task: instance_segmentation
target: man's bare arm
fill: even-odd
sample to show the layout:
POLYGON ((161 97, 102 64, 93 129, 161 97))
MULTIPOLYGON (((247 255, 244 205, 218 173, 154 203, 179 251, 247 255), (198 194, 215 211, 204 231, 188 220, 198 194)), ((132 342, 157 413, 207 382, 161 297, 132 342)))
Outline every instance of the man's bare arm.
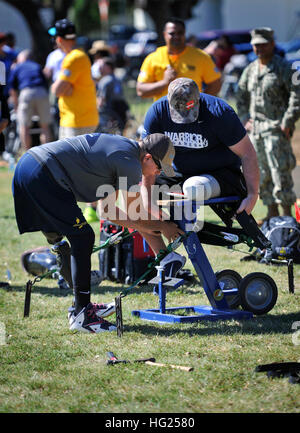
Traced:
POLYGON ((57 97, 64 96, 71 96, 73 91, 73 85, 69 82, 64 80, 58 79, 52 84, 51 88, 51 92, 57 97))
POLYGON ((215 96, 217 96, 221 88, 221 78, 218 78, 218 79, 210 83, 206 84, 205 93, 215 96))
POLYGON ((166 89, 170 82, 174 80, 177 76, 176 70, 169 66, 165 70, 163 79, 159 81, 155 82, 148 82, 143 83, 141 82, 137 82, 136 91, 138 96, 143 97, 153 97, 161 92, 166 89))
POLYGON ((249 214, 251 213, 255 205, 258 198, 259 184, 259 169, 256 152, 250 139, 247 133, 242 140, 236 144, 230 147, 233 152, 241 158, 242 166, 243 173, 246 181, 247 191, 247 196, 242 202, 237 212, 238 214, 244 210, 249 214))

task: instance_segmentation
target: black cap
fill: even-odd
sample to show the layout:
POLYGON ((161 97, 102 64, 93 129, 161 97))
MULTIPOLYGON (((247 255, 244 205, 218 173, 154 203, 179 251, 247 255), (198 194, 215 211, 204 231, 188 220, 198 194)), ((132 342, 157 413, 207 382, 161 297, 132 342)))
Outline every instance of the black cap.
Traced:
POLYGON ((175 149, 172 142, 169 137, 168 137, 163 134, 158 133, 154 133, 145 137, 142 141, 143 143, 143 149, 150 154, 157 160, 159 161, 160 165, 166 176, 170 177, 174 177, 175 173, 172 165, 175 155, 175 149))
POLYGON ((76 30, 75 26, 72 22, 67 19, 63 19, 56 22, 55 25, 48 30, 48 34, 55 37, 58 36, 64 37, 62 38, 66 39, 75 39, 76 37, 76 30))

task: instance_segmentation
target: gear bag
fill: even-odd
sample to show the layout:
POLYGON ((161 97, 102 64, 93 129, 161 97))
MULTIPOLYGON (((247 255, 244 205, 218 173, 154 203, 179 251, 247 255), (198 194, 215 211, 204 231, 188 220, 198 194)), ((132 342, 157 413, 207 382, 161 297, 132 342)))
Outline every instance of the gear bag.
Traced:
POLYGON ((261 230, 272 244, 271 248, 261 252, 263 261, 267 263, 273 259, 293 259, 294 263, 300 263, 300 225, 296 220, 296 219, 290 216, 279 216, 277 217, 272 217, 262 225, 261 230))
MULTIPOLYGON (((99 266, 101 275, 103 279, 129 284, 132 283, 142 275, 147 269, 149 264, 155 259, 155 255, 143 238, 138 232, 133 235, 123 240, 117 244, 101 250, 99 252, 99 266)), ((123 227, 106 220, 100 220, 100 246, 112 235, 123 230, 123 227)), ((149 280, 157 274, 155 268, 146 279, 149 280)), ((133 229, 129 229, 129 233, 133 231, 133 229)))

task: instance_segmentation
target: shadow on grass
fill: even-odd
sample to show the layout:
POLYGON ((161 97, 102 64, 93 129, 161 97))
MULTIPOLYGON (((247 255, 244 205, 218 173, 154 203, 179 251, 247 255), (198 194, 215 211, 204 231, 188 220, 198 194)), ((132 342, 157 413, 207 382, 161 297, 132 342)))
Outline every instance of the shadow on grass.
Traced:
POLYGON ((166 324, 160 323, 160 327, 152 325, 149 321, 141 320, 141 324, 126 324, 126 318, 124 321, 124 333, 129 332, 133 332, 151 336, 156 336, 158 335, 166 337, 176 334, 183 334, 191 336, 227 335, 229 336, 233 334, 253 335, 276 334, 291 334, 292 332, 291 326, 295 321, 299 320, 299 313, 293 313, 274 315, 270 313, 269 314, 251 319, 242 321, 211 321, 205 320, 191 324, 166 324))
MULTIPOLYGON (((54 296, 58 297, 71 295, 73 290, 69 289, 60 289, 58 286, 54 287, 50 287, 45 285, 44 281, 42 286, 40 282, 36 282, 32 288, 32 293, 37 293, 42 294, 48 296, 54 296)), ((106 285, 104 281, 99 287, 92 288, 91 293, 97 295, 102 295, 110 293, 116 296, 130 287, 121 284, 113 283, 116 285, 107 284, 106 285)), ((194 284, 185 284, 178 289, 172 289, 168 291, 171 292, 177 291, 177 293, 183 293, 189 295, 194 295, 198 293, 197 286, 199 286, 199 293, 203 291, 202 287, 200 287, 198 283, 194 284)), ((153 293, 153 286, 147 284, 143 284, 134 288, 130 290, 129 294, 153 293)), ((25 292, 26 283, 25 281, 23 286, 12 285, 6 290, 16 292, 25 292)), ((33 277, 29 279, 32 281, 35 278, 33 277)))

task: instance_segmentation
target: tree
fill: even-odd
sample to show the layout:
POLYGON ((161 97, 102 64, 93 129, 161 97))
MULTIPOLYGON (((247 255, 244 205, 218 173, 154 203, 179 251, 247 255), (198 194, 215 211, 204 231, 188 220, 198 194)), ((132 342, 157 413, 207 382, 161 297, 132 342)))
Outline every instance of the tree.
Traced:
POLYGON ((75 0, 25 0, 6 0, 4 1, 19 10, 26 20, 30 28, 32 34, 33 44, 32 50, 33 50, 34 57, 39 63, 44 64, 47 55, 53 47, 49 36, 39 16, 40 9, 46 6, 53 7, 54 13, 54 21, 66 17, 70 8, 73 4, 75 0))
POLYGON ((168 0, 170 1, 162 0, 134 0, 135 7, 138 7, 147 11, 155 23, 156 25, 156 30, 159 36, 159 44, 164 43, 163 36, 163 31, 164 25, 167 19, 171 17, 175 17, 180 18, 184 20, 188 19, 192 17, 191 11, 192 7, 196 5, 200 1, 196 0, 168 0))

